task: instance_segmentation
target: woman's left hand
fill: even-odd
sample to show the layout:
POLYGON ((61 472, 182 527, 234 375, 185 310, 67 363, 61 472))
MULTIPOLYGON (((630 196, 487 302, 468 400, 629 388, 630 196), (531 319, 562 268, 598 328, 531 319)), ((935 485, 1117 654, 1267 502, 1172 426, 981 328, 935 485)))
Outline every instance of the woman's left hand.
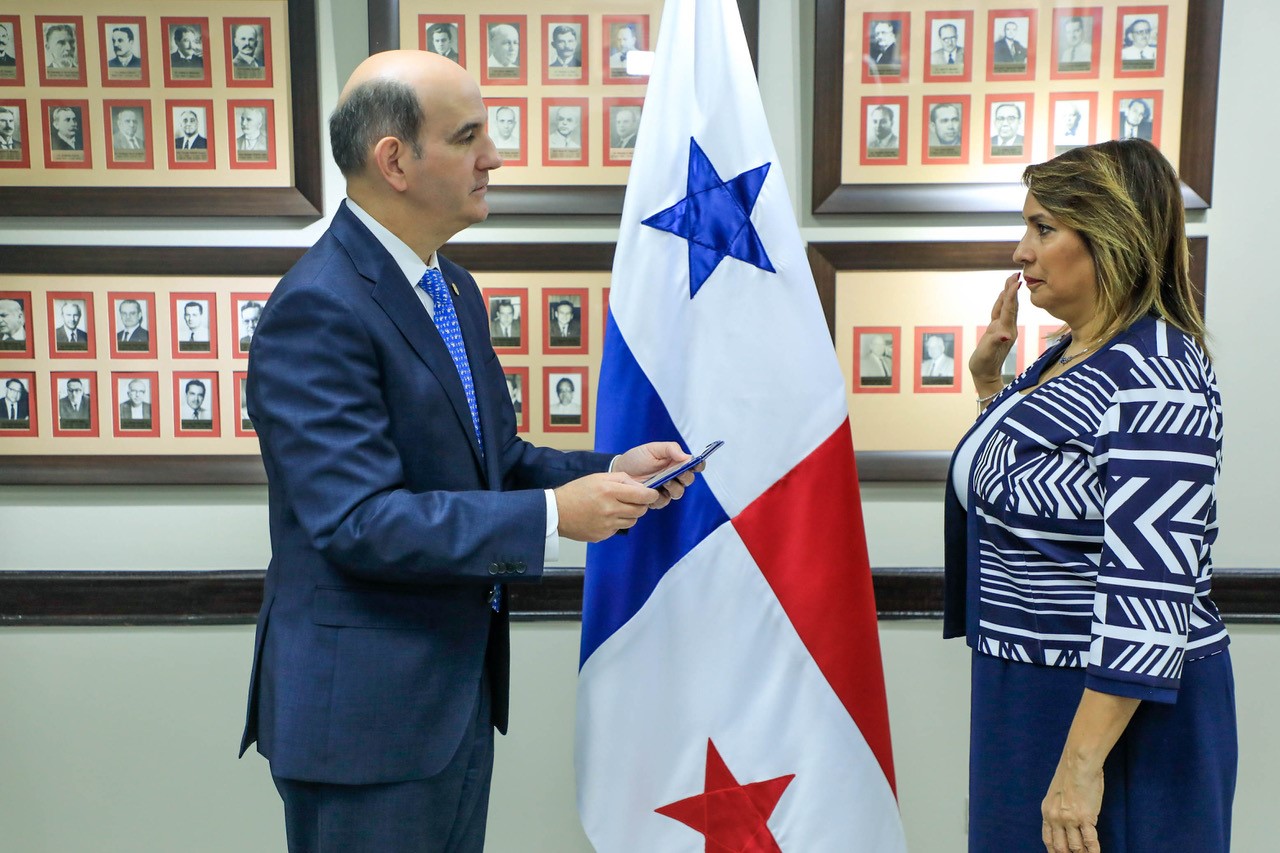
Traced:
POLYGON ((1042 839, 1048 853, 1077 853, 1081 851, 1096 853, 1101 852, 1096 825, 1101 807, 1104 784, 1102 767, 1090 768, 1076 766, 1064 755, 1059 764, 1042 804, 1042 839))

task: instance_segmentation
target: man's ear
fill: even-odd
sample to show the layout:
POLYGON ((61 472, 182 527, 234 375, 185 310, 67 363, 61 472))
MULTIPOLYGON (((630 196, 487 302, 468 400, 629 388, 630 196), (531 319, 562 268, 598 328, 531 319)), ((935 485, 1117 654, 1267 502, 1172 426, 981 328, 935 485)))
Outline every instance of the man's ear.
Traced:
POLYGON ((408 188, 408 179, 404 169, 405 161, 414 157, 413 149, 395 136, 387 136, 379 140, 375 145, 372 152, 372 161, 378 175, 395 191, 404 193, 408 188))

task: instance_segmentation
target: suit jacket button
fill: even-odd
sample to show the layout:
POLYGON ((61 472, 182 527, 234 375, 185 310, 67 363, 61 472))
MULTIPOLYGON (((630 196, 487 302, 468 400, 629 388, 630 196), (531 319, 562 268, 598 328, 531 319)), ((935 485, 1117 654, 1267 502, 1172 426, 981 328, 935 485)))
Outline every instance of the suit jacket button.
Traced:
POLYGON ((515 564, 515 569, 516 573, 521 574, 525 573, 526 567, 526 563, 520 562, 515 564))
POLYGON ((492 575, 499 574, 502 569, 502 565, 498 563, 490 564, 489 573, 492 575))

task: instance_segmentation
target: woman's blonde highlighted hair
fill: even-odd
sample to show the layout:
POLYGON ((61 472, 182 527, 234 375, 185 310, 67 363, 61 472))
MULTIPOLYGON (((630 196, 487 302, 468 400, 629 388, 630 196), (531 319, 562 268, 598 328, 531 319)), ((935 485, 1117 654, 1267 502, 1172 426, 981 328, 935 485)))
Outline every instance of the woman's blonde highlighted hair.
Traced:
POLYGON ((1023 182, 1039 204, 1060 222, 1080 233, 1094 261, 1099 297, 1100 333, 1109 337, 1152 312, 1193 337, 1204 349, 1205 327, 1189 272, 1189 252, 1180 182, 1172 167, 1156 147, 1143 139, 1125 139, 1072 149, 1048 161, 1025 168, 1023 182))

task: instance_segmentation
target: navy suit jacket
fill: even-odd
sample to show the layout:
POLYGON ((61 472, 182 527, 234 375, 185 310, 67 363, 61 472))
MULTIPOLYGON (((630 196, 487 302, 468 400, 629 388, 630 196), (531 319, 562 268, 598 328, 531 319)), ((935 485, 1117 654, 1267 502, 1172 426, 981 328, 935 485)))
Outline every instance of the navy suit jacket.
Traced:
POLYGON ((454 754, 474 711, 481 676, 487 666, 493 693, 493 723, 505 732, 508 682, 507 614, 495 614, 487 601, 492 582, 537 581, 542 574, 546 523, 545 489, 609 467, 609 455, 538 448, 518 438, 504 373, 489 342, 487 307, 468 272, 440 257, 443 276, 458 289, 454 300, 471 367, 486 452, 481 455, 459 375, 433 322, 394 260, 343 203, 327 232, 281 281, 263 310, 249 358, 247 400, 268 476, 272 553, 259 620, 242 753, 254 740, 278 777, 341 784, 373 784, 427 778, 440 770, 454 754))

